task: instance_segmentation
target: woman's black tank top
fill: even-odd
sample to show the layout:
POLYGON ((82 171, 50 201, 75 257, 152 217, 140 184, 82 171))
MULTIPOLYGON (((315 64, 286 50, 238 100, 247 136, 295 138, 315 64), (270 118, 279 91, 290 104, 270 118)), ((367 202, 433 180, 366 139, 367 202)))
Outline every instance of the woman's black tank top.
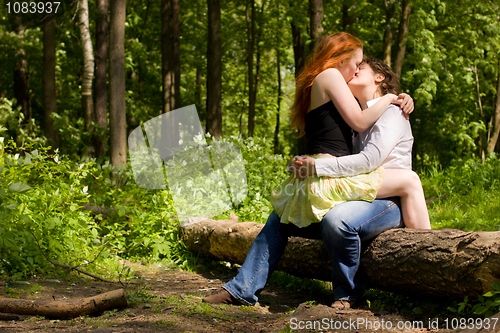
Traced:
POLYGON ((337 157, 352 154, 352 130, 343 119, 331 100, 315 109, 308 112, 305 118, 305 134, 307 141, 306 150, 306 154, 310 155, 322 153, 327 153, 337 157))

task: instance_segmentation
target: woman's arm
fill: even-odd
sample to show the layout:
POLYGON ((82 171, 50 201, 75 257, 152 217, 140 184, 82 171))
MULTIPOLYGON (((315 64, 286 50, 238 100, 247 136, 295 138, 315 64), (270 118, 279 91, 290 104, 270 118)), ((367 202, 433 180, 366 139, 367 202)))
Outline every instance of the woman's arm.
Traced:
POLYGON ((371 130, 366 144, 360 153, 336 158, 326 158, 316 159, 309 157, 298 157, 292 161, 292 168, 298 168, 302 177, 317 174, 318 176, 339 177, 350 176, 368 172, 373 170, 382 165, 389 155, 399 144, 406 130, 411 131, 407 122, 403 117, 398 109, 393 108, 387 111, 375 124, 371 130))
MULTIPOLYGON (((323 101, 327 99, 331 99, 344 120, 351 128, 358 132, 363 132, 372 126, 380 117, 391 103, 397 101, 397 96, 393 94, 388 94, 384 96, 374 105, 368 109, 362 110, 349 88, 342 75, 337 69, 331 68, 322 72, 316 77, 311 90, 311 100, 315 99, 323 101)), ((320 105, 323 103, 317 103, 320 105)))

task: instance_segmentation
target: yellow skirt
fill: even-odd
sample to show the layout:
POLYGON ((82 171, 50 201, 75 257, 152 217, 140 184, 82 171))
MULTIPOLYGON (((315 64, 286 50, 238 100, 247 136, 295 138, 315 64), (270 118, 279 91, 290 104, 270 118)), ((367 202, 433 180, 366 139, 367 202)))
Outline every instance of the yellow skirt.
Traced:
POLYGON ((271 202, 275 211, 281 218, 281 222, 286 224, 292 223, 301 228, 309 226, 311 223, 320 222, 326 213, 337 205, 347 201, 358 200, 371 201, 375 199, 385 174, 384 167, 380 167, 368 173, 345 177, 322 177, 314 176, 301 179, 292 175, 274 189, 271 195, 271 202))

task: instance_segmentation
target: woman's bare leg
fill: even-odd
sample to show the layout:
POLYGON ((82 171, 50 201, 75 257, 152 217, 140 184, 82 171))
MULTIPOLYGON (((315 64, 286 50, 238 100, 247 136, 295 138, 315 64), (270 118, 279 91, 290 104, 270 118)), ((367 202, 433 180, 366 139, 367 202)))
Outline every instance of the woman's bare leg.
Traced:
POLYGON ((384 198, 398 196, 401 198, 401 203, 404 222, 407 228, 418 229, 431 229, 430 222, 422 186, 418 176, 414 171, 403 169, 385 169, 385 176, 376 198, 384 198))

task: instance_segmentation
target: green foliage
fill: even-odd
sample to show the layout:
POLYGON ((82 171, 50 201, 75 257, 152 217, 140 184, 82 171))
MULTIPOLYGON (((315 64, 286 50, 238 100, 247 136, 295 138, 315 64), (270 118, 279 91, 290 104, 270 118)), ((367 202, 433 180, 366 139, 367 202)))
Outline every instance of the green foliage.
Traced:
MULTIPOLYGON (((87 265, 89 270, 98 271, 103 265, 114 275, 128 274, 129 268, 120 263, 122 258, 147 258, 156 259, 165 258, 188 270, 195 262, 194 256, 190 255, 179 237, 177 214, 169 190, 146 190, 137 186, 129 167, 122 169, 113 168, 108 161, 101 165, 92 160, 72 160, 56 151, 52 155, 44 146, 34 150, 27 144, 21 149, 14 141, 2 142, 0 161, 0 217, 3 222, 0 226, 0 232, 3 236, 0 242, 0 271, 21 275, 30 275, 50 269, 50 260, 75 266, 87 265)), ((270 144, 264 140, 232 137, 210 142, 214 153, 223 154, 221 148, 229 144, 241 147, 248 187, 248 196, 224 215, 234 212, 243 220, 265 222, 272 209, 269 200, 271 191, 286 175, 285 169, 286 161, 283 156, 270 154, 270 144)), ((233 175, 241 181, 242 175, 233 175)))
POLYGON ((260 223, 265 223, 272 210, 270 199, 271 191, 286 178, 286 166, 289 160, 283 156, 270 153, 272 143, 264 138, 250 138, 244 139, 240 136, 233 136, 220 139, 221 142, 232 143, 240 147, 245 165, 248 188, 248 193, 245 199, 232 210, 224 213, 220 217, 229 217, 229 213, 233 212, 238 216, 240 221, 252 221, 260 223))
POLYGON ((483 230, 488 231, 498 231, 500 227, 500 211, 496 201, 500 193, 499 181, 500 177, 500 162, 496 157, 491 157, 484 163, 476 159, 471 159, 464 161, 458 161, 447 169, 434 168, 421 176, 426 197, 432 199, 428 205, 430 217, 433 228, 454 228, 473 231, 483 230))
POLYGON ((482 316, 486 318, 490 317, 500 311, 500 284, 498 281, 494 281, 492 290, 488 292, 483 295, 478 295, 476 300, 470 302, 468 297, 465 297, 463 301, 456 304, 458 306, 452 306, 448 307, 448 310, 453 313, 460 315, 461 317, 470 316, 482 316))
POLYGON ((15 99, 11 100, 4 98, 0 98, 0 135, 8 140, 14 138, 22 144, 26 143, 30 145, 34 145, 39 146, 43 144, 45 140, 45 138, 41 132, 39 127, 33 118, 26 124, 24 115, 21 111, 20 107, 14 109, 15 99))
MULTIPOLYGON (((0 226, 0 270, 5 273, 27 275, 50 269, 49 260, 72 265, 91 265, 90 270, 97 270, 100 264, 110 267, 107 261, 112 257, 117 262, 120 258, 137 256, 154 258, 167 257, 182 266, 185 260, 185 249, 179 240, 178 231, 171 200, 166 192, 147 191, 139 188, 132 181, 130 172, 126 169, 116 170, 107 163, 100 165, 92 161, 72 161, 57 153, 49 154, 46 148, 31 150, 27 147, 21 149, 11 140, 1 147, 0 176, 0 218, 3 222, 0 226), (105 212, 94 214, 84 207, 102 208, 105 212)), ((123 265, 114 264, 114 273, 126 271, 123 265)))
POLYGON ((99 240, 99 226, 90 218, 89 213, 81 210, 79 206, 85 202, 88 196, 83 183, 86 171, 81 169, 71 170, 72 162, 62 158, 58 154, 50 155, 43 149, 28 151, 18 149, 12 140, 1 148, 0 183, 0 218, 3 222, 0 228, 0 232, 3 236, 0 242, 0 270, 28 275, 48 268, 48 262, 42 254, 46 254, 52 259, 64 258, 69 261, 68 254, 82 252, 94 242, 99 240))

